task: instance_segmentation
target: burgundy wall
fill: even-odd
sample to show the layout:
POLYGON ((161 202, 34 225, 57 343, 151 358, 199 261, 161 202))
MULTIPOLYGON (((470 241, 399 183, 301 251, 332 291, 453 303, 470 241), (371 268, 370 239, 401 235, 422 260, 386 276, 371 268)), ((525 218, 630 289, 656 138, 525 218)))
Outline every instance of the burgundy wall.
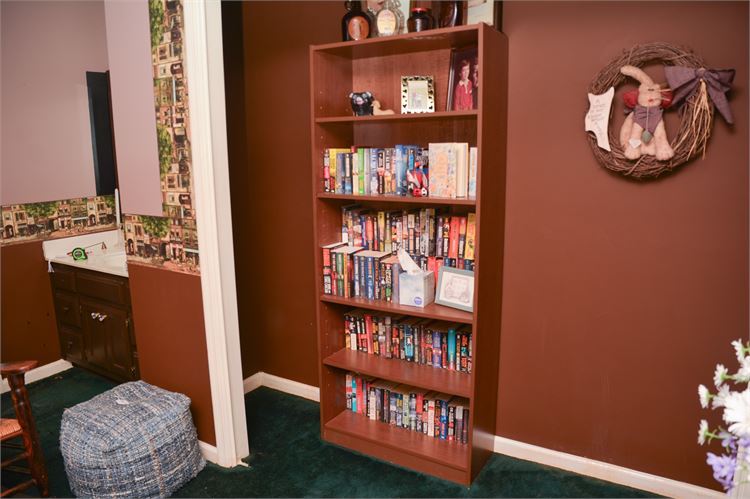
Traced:
POLYGON ((139 356, 139 364, 142 379, 165 389, 185 394, 192 399, 191 410, 200 440, 215 445, 215 437, 204 323, 200 276, 175 272, 129 263, 128 268, 130 284, 133 319, 139 356))
MULTIPOLYGON (((506 251, 497 433, 509 438, 692 483, 716 488, 705 462, 705 449, 696 444, 698 421, 712 412, 700 410, 695 389, 699 383, 710 384, 716 362, 735 365, 730 340, 748 336, 748 3, 505 2, 503 26, 510 43, 506 251), (631 45, 659 40, 690 47, 713 68, 737 68, 731 104, 736 123, 733 129, 717 116, 706 157, 657 182, 638 183, 610 174, 596 164, 583 133, 583 117, 587 108, 586 88, 597 72, 631 45)), ((670 139, 678 126, 674 110, 667 123, 670 139)), ((663 81, 663 71, 656 67, 651 72, 657 81, 663 81)), ((622 106, 615 109, 616 123, 622 123, 622 106)))
POLYGON ((244 2, 240 4, 224 3, 227 101, 229 153, 239 311, 244 377, 263 371, 312 385, 318 384, 318 368, 311 353, 316 351, 314 277, 314 255, 310 252, 312 234, 309 110, 309 79, 308 45, 336 40, 340 37, 339 22, 345 11, 340 2, 244 2), (331 22, 310 22, 311 19, 327 19, 331 22), (244 55, 238 51, 237 45, 244 47, 244 55))
POLYGON ((0 290, 1 302, 0 361, 7 362, 25 360, 37 360, 40 366, 59 360, 61 356, 50 281, 42 249, 42 241, 30 242, 0 246, 0 290))
MULTIPOLYGON (((696 444, 698 421, 714 414, 699 409, 696 386, 710 383, 715 363, 733 364, 730 340, 748 335, 748 3, 505 2, 503 24, 510 43, 509 117, 505 272, 497 435, 716 489, 705 461, 705 449, 696 444), (736 123, 732 130, 718 117, 706 157, 659 181, 639 183, 607 173, 593 158, 583 132, 587 84, 601 68, 631 45, 658 40, 690 46, 713 67, 738 69, 731 101, 736 123)), ((237 275, 244 376, 260 370, 317 386, 314 331, 313 256, 310 252, 308 45, 340 40, 339 21, 345 10, 338 2, 244 3, 224 19, 231 179, 237 259, 237 275)), ((678 118, 670 111, 666 124, 672 138, 678 118)), ((615 109, 616 127, 622 120, 622 106, 615 109)), ((663 75, 653 68, 657 81, 663 75)))

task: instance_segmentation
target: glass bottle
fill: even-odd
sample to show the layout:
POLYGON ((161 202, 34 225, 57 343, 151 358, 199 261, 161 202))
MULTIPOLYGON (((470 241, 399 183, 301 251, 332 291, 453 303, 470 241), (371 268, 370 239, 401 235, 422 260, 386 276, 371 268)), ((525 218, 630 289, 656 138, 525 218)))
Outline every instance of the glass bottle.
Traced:
POLYGON ((376 27, 378 36, 390 36, 398 34, 400 31, 400 21, 398 13, 391 0, 386 0, 382 8, 378 11, 376 19, 376 27))
POLYGON ((353 0, 344 2, 348 12, 342 17, 342 37, 343 41, 358 40, 368 38, 371 30, 371 24, 367 15, 362 10, 360 0, 353 0))
POLYGON ((416 7, 411 9, 411 14, 407 22, 407 27, 409 32, 417 32, 432 29, 434 24, 432 16, 427 8, 421 7, 416 7))
POLYGON ((456 1, 440 1, 440 9, 438 19, 438 23, 439 27, 451 27, 461 25, 463 21, 463 7, 462 2, 456 1))

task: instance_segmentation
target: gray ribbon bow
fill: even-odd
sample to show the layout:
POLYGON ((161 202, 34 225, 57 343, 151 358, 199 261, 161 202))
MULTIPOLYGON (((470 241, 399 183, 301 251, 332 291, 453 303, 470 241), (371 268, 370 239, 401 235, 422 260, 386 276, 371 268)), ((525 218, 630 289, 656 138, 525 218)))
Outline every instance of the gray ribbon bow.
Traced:
POLYGON ((733 124, 733 117, 725 93, 730 90, 735 73, 735 69, 719 70, 711 70, 703 68, 692 68, 677 66, 665 66, 665 75, 673 94, 673 104, 677 104, 691 95, 698 89, 701 80, 705 81, 708 95, 719 112, 729 124, 733 124))

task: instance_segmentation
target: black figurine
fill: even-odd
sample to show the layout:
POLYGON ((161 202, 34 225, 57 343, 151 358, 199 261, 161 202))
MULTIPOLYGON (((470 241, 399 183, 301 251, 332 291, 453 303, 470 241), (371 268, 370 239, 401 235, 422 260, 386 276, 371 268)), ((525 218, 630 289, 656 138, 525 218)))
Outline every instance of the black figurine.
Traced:
POLYGON ((353 92, 349 94, 353 111, 355 115, 360 116, 373 115, 373 109, 372 105, 373 101, 373 94, 368 91, 363 92, 353 92))

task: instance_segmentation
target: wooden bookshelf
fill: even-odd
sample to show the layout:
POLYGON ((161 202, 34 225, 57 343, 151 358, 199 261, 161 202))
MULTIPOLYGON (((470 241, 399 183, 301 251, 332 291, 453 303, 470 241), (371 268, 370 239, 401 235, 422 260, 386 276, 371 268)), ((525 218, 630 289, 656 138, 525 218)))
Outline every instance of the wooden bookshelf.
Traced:
POLYGON ((417 307, 387 302, 383 300, 371 300, 360 297, 352 297, 346 298, 333 295, 326 295, 324 294, 320 296, 320 302, 334 303, 347 305, 346 309, 361 308, 383 312, 389 315, 407 315, 451 322, 457 322, 469 324, 473 323, 473 316, 471 313, 433 303, 429 304, 424 307, 417 307))
POLYGON ((414 363, 399 359, 390 359, 348 349, 342 349, 325 358, 323 362, 326 365, 375 377, 409 385, 468 398, 471 398, 471 374, 457 372, 414 363))
POLYGON ((350 203, 364 202, 373 203, 393 203, 401 205, 409 205, 407 204, 422 205, 453 206, 467 206, 472 207, 476 206, 476 200, 465 198, 446 198, 424 197, 399 196, 395 195, 359 195, 339 194, 327 192, 321 192, 316 195, 320 199, 334 199, 346 201, 350 203))
POLYGON ((497 377, 500 339, 505 190, 507 79, 507 38, 492 28, 482 24, 350 42, 310 46, 312 194, 315 248, 318 354, 320 386, 321 435, 324 440, 380 459, 466 485, 470 484, 491 454, 495 430, 498 393, 497 377), (420 308, 360 298, 346 298, 323 294, 321 246, 341 239, 341 207, 354 202, 372 210, 405 208, 440 207, 457 214, 476 213, 475 292, 474 313, 433 304, 420 308), (356 196, 323 192, 321 172, 324 149, 357 144, 370 147, 391 147, 396 144, 418 144, 424 146, 431 142, 466 142, 478 148, 477 199, 444 199, 391 196, 356 196), (473 373, 465 374, 345 349, 343 313, 356 307, 392 315, 405 315, 473 325, 473 373), (369 419, 346 409, 345 380, 347 371, 464 397, 469 400, 469 444, 437 439, 369 419), (478 110, 445 112, 451 49, 478 46, 480 77, 478 110), (401 75, 433 75, 435 84, 436 113, 399 115, 401 75), (384 109, 396 109, 395 115, 352 117, 348 96, 351 91, 371 90, 384 109))

